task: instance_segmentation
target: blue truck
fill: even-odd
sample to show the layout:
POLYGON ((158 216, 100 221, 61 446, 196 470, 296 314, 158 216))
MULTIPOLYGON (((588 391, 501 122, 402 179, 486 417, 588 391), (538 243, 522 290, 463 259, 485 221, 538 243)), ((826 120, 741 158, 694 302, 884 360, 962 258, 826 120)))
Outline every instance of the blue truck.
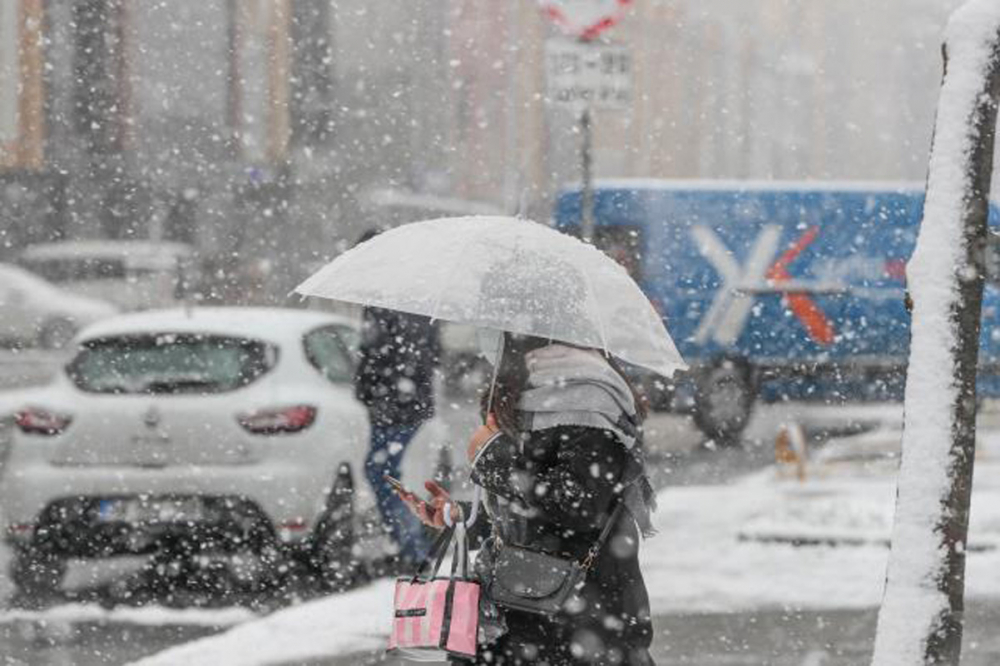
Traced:
MULTIPOLYGON (((690 409, 699 428, 716 440, 734 440, 746 425, 755 400, 812 400, 833 403, 902 399, 909 343, 905 266, 914 248, 922 215, 924 191, 920 184, 709 181, 599 180, 594 189, 595 243, 620 261, 644 289, 692 369, 678 380, 664 382, 638 375, 655 408, 690 409)), ((980 391, 987 395, 999 395, 1000 327, 993 326, 1000 306, 998 244, 991 233, 980 358, 980 391)), ((556 198, 555 227, 570 233, 580 233, 581 191, 567 189, 556 198)), ((991 204, 990 225, 995 229, 1000 211, 991 204)))

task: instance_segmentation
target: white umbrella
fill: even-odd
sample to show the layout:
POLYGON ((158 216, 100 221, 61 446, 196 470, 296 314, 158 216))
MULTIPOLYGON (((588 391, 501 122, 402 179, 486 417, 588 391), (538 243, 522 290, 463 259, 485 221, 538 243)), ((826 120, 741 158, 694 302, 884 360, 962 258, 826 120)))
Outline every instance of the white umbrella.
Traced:
POLYGON ((598 349, 667 377, 686 367, 662 321, 643 292, 619 264, 594 247, 545 226, 524 220, 506 217, 462 217, 411 223, 385 232, 340 255, 296 288, 298 294, 397 310, 458 323, 540 337, 598 349))

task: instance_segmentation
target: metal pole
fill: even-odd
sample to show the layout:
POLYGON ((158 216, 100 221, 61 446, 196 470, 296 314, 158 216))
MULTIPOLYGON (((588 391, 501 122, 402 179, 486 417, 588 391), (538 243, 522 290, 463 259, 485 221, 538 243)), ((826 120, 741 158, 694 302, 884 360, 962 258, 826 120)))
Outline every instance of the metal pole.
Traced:
POLYGON ((591 111, 589 105, 583 111, 580 117, 580 128, 582 136, 581 158, 582 176, 581 209, 581 238, 587 242, 592 242, 595 230, 594 209, 594 199, 592 179, 592 142, 591 111))
POLYGON ((505 123, 504 170, 503 196, 505 213, 512 215, 525 215, 526 211, 519 205, 518 192, 520 185, 520 169, 521 161, 518 149, 518 126, 519 82, 518 71, 520 63, 520 17, 517 3, 511 2, 508 6, 507 18, 508 26, 508 43, 507 62, 505 123))

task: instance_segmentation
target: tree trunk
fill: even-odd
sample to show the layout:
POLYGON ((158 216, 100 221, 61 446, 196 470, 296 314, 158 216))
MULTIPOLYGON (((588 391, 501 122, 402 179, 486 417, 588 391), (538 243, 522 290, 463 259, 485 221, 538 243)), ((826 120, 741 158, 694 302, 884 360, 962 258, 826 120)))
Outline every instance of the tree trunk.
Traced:
POLYGON ((944 47, 945 70, 930 161, 924 217, 917 246, 907 270, 914 304, 910 359, 906 393, 903 451, 898 487, 896 513, 885 596, 880 615, 873 664, 958 664, 961 656, 965 560, 975 448, 976 380, 991 178, 1000 83, 1000 11, 993 0, 974 0, 952 15, 944 47))

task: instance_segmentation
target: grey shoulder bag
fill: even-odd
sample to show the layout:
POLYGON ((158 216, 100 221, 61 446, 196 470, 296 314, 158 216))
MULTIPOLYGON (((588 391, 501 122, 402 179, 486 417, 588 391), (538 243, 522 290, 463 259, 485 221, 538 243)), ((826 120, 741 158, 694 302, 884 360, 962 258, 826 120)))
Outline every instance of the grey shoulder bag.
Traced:
POLYGON ((553 615, 563 610, 569 600, 582 588, 588 572, 625 508, 621 500, 608 518, 598 538, 581 561, 559 557, 523 547, 504 543, 499 539, 499 534, 494 534, 494 559, 491 578, 485 586, 487 595, 499 606, 526 612, 547 615, 553 615))

